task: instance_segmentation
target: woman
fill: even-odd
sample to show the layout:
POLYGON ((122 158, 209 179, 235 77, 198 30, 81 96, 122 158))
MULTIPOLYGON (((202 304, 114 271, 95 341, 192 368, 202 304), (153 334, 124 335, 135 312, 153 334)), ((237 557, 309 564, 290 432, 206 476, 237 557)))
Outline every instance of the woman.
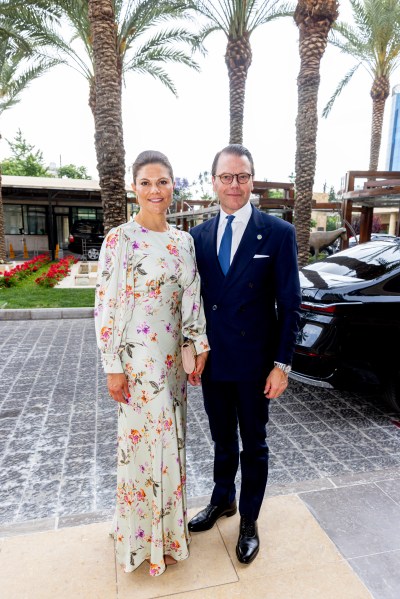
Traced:
POLYGON ((151 576, 161 575, 167 565, 188 558, 189 533, 187 528, 185 474, 186 375, 182 367, 180 346, 184 337, 192 339, 197 350, 196 371, 188 377, 192 384, 197 384, 204 367, 209 347, 205 333, 205 323, 192 239, 190 235, 168 225, 165 214, 172 201, 174 183, 172 168, 167 158, 159 152, 147 151, 140 154, 133 165, 133 186, 140 208, 134 220, 110 231, 105 240, 100 254, 95 313, 97 337, 110 395, 118 404, 118 450, 117 503, 113 527, 117 558, 127 572, 133 571, 145 560, 149 561, 151 576))

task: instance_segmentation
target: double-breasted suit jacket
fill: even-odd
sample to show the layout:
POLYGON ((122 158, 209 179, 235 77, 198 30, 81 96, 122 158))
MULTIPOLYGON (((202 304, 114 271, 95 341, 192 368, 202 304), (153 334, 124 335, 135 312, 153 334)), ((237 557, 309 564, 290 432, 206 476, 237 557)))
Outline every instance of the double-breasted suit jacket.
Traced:
POLYGON ((201 287, 207 324, 207 333, 211 350, 204 375, 214 381, 244 381, 266 379, 275 361, 291 364, 299 317, 300 293, 297 265, 297 250, 294 227, 281 219, 261 212, 252 206, 252 214, 226 277, 222 272, 217 255, 217 235, 219 215, 191 229, 195 244, 197 264, 201 279, 201 287))

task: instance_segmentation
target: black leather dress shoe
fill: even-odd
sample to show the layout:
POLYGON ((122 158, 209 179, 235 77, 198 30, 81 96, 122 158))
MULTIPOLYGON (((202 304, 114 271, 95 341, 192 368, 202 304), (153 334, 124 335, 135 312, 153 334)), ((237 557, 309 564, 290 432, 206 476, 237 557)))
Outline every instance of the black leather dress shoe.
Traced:
POLYGON ((258 530, 256 521, 245 517, 241 517, 239 537, 236 548, 236 554, 239 561, 244 564, 250 564, 256 557, 259 551, 259 543, 258 530))
POLYGON ((223 516, 229 517, 235 515, 237 511, 236 499, 230 504, 219 506, 209 505, 201 511, 189 521, 188 526, 190 532, 202 532, 211 529, 219 518, 223 516))

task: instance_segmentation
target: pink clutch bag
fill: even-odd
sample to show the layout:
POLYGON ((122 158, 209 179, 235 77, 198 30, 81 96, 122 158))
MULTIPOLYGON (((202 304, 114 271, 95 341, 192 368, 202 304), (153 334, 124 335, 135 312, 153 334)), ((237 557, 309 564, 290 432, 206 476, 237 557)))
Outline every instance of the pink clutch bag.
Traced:
POLYGON ((181 350, 182 362, 184 370, 187 374, 191 374, 195 370, 196 366, 196 351, 195 346, 192 340, 186 340, 181 346, 181 350))

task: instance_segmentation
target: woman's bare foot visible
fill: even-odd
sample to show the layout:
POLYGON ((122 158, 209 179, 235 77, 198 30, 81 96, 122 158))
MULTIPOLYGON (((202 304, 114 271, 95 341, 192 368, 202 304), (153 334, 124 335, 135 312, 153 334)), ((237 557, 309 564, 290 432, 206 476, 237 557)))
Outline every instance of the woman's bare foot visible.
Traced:
POLYGON ((173 565, 177 563, 177 559, 176 561, 172 556, 168 555, 164 555, 164 560, 166 565, 173 565))

